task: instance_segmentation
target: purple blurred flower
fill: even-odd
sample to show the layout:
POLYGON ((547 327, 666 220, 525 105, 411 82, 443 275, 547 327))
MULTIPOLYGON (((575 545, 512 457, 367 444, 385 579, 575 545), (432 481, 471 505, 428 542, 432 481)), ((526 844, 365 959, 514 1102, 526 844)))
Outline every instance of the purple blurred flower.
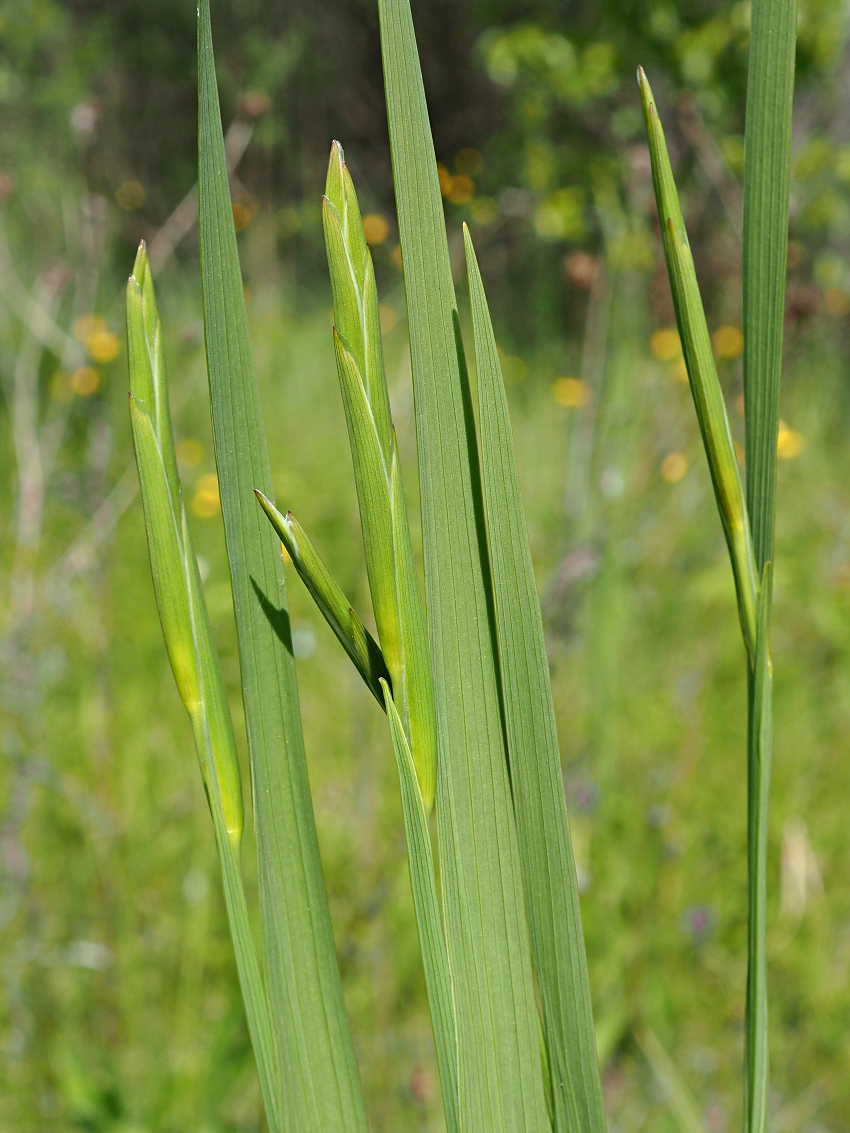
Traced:
POLYGON ((706 905, 698 905, 684 911, 682 918, 682 930, 687 935, 697 944, 702 944, 710 937, 714 930, 717 918, 711 908, 706 905))

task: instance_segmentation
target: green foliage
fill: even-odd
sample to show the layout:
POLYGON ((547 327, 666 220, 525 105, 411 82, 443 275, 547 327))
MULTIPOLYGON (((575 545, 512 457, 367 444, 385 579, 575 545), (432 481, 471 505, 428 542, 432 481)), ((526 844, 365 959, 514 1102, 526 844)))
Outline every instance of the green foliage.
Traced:
POLYGON ((221 866, 223 886, 245 1007, 271 1131, 281 1130, 279 1067, 266 994, 253 942, 239 854, 243 830, 243 803, 235 739, 219 661, 213 642, 198 567, 189 533, 178 475, 163 354, 161 328, 145 246, 141 246, 127 288, 127 316, 131 417, 154 585, 163 633, 177 687, 191 720, 203 781, 211 812, 221 866))
POLYGON ((464 230, 477 371, 483 488, 486 500, 502 698, 513 799, 535 965, 541 995, 545 1045, 553 1102, 554 1130, 605 1130, 577 888, 541 614, 528 543, 506 398, 494 334, 472 241, 464 230))
POLYGON ((658 212, 684 356, 736 582, 741 628, 748 654, 748 951, 744 1075, 745 1127, 749 1133, 763 1133, 767 1123, 768 1044, 766 920, 767 886, 767 831, 772 753, 772 667, 768 645, 776 504, 775 499, 787 251, 797 0, 775 3, 757 0, 753 13, 748 81, 743 233, 744 382, 747 438, 747 506, 743 493, 693 263, 662 130, 644 73, 639 75, 658 212))
POLYGON ((741 628, 751 665, 755 660, 758 581, 746 504, 724 400, 718 377, 692 256, 661 125, 646 76, 641 69, 638 76, 652 164, 654 186, 678 327, 697 415, 735 578, 741 628))
POLYGON ((233 594, 254 797, 263 945, 270 1011, 277 1041, 283 1126, 307 1130, 359 1130, 367 1127, 359 1079, 342 995, 308 784, 279 544, 272 538, 253 495, 255 487, 271 496, 270 475, 234 229, 215 76, 208 2, 199 7, 199 221, 205 336, 214 438, 233 594))
MULTIPOLYGON (((750 812, 749 1128, 764 1125, 767 1076, 765 943, 771 947, 771 1119, 778 1126, 846 1125, 845 892, 830 883, 846 854, 846 831, 834 799, 848 788, 842 741, 847 729, 846 394, 830 325, 850 289, 835 231, 843 198, 842 149, 828 127, 801 151, 795 193, 815 256, 792 246, 796 286, 812 287, 831 313, 810 337, 792 320, 782 435, 779 549, 774 829, 766 822, 770 755, 769 582, 762 582, 752 628, 749 808, 742 806, 743 713, 733 712, 738 661, 733 588, 704 505, 715 483, 722 516, 740 535, 741 491, 730 438, 740 443, 744 419, 732 411, 740 375, 731 353, 712 360, 707 327, 734 320, 734 286, 715 293, 703 315, 687 237, 669 247, 698 419, 672 373, 681 360, 646 356, 649 329, 671 319, 657 288, 647 302, 648 188, 637 151, 623 148, 625 164, 585 160, 601 143, 565 139, 611 120, 606 150, 634 139, 634 92, 565 96, 591 42, 617 43, 614 76, 629 63, 614 11, 568 30, 573 65, 543 14, 523 12, 522 35, 534 45, 504 92, 529 142, 500 167, 496 155, 506 135, 467 126, 481 151, 457 154, 437 81, 426 72, 449 223, 470 218, 489 291, 504 285, 521 323, 560 272, 565 243, 604 238, 604 256, 587 261, 588 319, 581 370, 578 343, 525 327, 534 351, 496 345, 471 244, 467 245, 481 441, 467 451, 473 487, 480 455, 482 496, 473 508, 496 674, 516 854, 542 1017, 543 1098, 558 1127, 590 1127, 598 1093, 555 727, 559 723, 609 1116, 658 1130, 735 1121, 742 1025, 743 888, 733 882, 750 812), (555 700, 552 712, 535 587, 525 540, 524 510, 544 593, 555 700), (588 1025, 573 1029, 545 1004, 564 990, 588 1025), (561 862, 547 880, 538 843, 548 822, 561 862), (549 756, 524 794, 522 746, 549 756), (568 463, 571 532, 555 504, 568 463), (552 909, 557 938, 547 937, 547 883, 565 887, 552 909), (781 910, 766 869, 782 859, 781 910), (695 466, 701 426, 711 476, 695 466), (516 255, 544 267, 518 278, 516 255)), ((129 421, 119 363, 97 361, 86 320, 114 326, 111 232, 151 221, 87 197, 78 211, 72 176, 49 181, 35 203, 17 188, 3 214, 14 256, 3 246, 0 364, 8 406, 0 462, 19 494, 1 508, 10 595, 0 654, 3 724, 0 952, 4 985, 0 1123, 19 1130, 260 1130, 264 1124, 255 1061, 272 1128, 285 1128, 280 1065, 248 912, 258 894, 253 853, 240 865, 241 804, 226 688, 242 744, 239 664, 200 385, 204 372, 193 292, 184 296, 178 271, 158 279, 174 373, 175 454, 149 272, 139 259, 128 295, 134 400, 129 421), (144 585, 141 513, 120 522, 138 480, 127 462, 133 422, 155 587, 144 585), (156 625, 156 595, 179 690, 193 719, 212 829, 156 625), (37 263, 63 225, 71 273, 37 263), (27 530, 33 499, 45 508, 43 531, 27 530), (213 838, 218 844, 225 902, 214 883, 213 838)), ((355 319, 330 348, 325 293, 308 298, 319 208, 297 205, 304 225, 279 262, 265 199, 240 244, 246 291, 235 263, 226 191, 218 191, 218 262, 206 228, 204 284, 217 389, 255 384, 246 355, 246 295, 264 407, 287 424, 270 472, 256 443, 251 454, 264 508, 301 578, 278 626, 296 657, 323 865, 370 1129, 442 1128, 438 1071, 450 1130, 460 1124, 451 975, 439 901, 445 894, 402 697, 368 631, 351 608, 422 606, 409 544, 418 547, 417 509, 405 506, 400 470, 415 501, 409 372, 392 234, 375 249, 386 360, 374 385, 355 319), (354 436, 381 491, 356 493, 342 451, 346 423, 333 393, 337 360, 344 388, 364 412, 354 436), (361 569, 355 515, 380 502, 385 574, 361 569), (377 450, 364 426, 380 417, 386 368, 399 440, 383 416, 377 450), (271 486, 303 515, 324 562, 297 523, 272 505, 271 486), (225 278, 227 303, 215 311, 209 283, 225 278), (394 759, 383 720, 360 677, 387 708, 394 759), (293 314, 291 283, 297 265, 300 308, 293 314)), ((657 8, 639 29, 672 58, 658 91, 665 104, 686 64, 697 78, 700 113, 730 159, 741 152, 735 84, 747 38, 741 12, 689 10, 657 8)), ((666 209, 687 216, 700 280, 711 291, 715 196, 701 191, 698 151, 680 131, 687 104, 667 120, 683 198, 666 209)), ((225 108, 249 79, 277 99, 287 49, 256 32, 239 82, 239 4, 215 13, 229 57, 221 77, 225 108)), ((279 585, 278 547, 248 488, 221 477, 230 551, 243 518, 279 585)), ((364 213, 381 206, 381 169, 354 139, 364 213)), ((67 162, 110 198, 101 137, 67 162)), ((802 70, 812 78, 814 11, 827 27, 835 15, 808 4, 800 16, 802 70)), ((370 347, 377 345, 377 293, 362 276, 347 297, 370 311, 370 347)), ((74 24, 51 24, 49 58, 71 57, 74 24)), ((318 196, 317 157, 288 167, 318 196)), ((512 43, 514 12, 482 5, 512 43)), ((92 60, 74 79, 73 99, 86 97, 92 60)), ((51 169, 57 155, 42 145, 30 168, 51 169)), ((96 16, 99 32, 125 9, 121 3, 96 16)), ((264 157, 239 172, 254 189, 264 157)), ((340 264, 363 238, 354 223, 340 264)), ((55 120, 70 134, 61 91, 55 120)), ((27 65, 36 76, 46 59, 34 50, 27 65)), ((740 574, 752 582, 746 537, 740 574)), ((293 689, 289 654, 281 687, 293 689)))

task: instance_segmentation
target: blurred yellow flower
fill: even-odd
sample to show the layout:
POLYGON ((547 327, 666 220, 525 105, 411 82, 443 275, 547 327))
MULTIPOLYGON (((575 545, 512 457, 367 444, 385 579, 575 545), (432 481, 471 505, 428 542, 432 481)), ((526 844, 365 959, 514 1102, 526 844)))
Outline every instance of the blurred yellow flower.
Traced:
POLYGON ((671 362, 679 358, 682 352, 678 331, 674 328, 664 328, 655 332, 650 338, 649 345, 651 354, 660 361, 671 362))
POLYGON ((220 507, 220 501, 218 481, 215 474, 206 474, 199 479, 196 491, 191 502, 191 511, 200 518, 211 518, 218 514, 220 507))
POLYGON ((401 247, 399 243, 393 250, 390 256, 391 263, 398 271, 403 272, 403 264, 401 247))
POLYGON ((70 385, 72 390, 77 396, 85 398, 92 396, 100 387, 100 376, 97 370, 89 366, 84 366, 74 371, 70 376, 70 385))
POLYGON ((802 454, 805 444, 803 436, 798 432, 788 427, 785 422, 780 420, 777 442, 777 457, 784 460, 793 459, 802 454))
POLYGON ((560 405, 569 408, 581 408, 590 402, 592 395, 590 388, 587 383, 580 379, 572 377, 563 377, 556 380, 552 388, 553 399, 560 405))
POLYGON ((681 481, 687 473, 689 465, 687 457, 682 452, 671 452, 663 460, 661 466, 661 475, 663 480, 670 484, 675 484, 681 481))
POLYGON ((366 242, 371 246, 379 246, 386 240, 389 233, 389 225, 386 219, 380 214, 367 214, 363 219, 363 225, 366 242))
POLYGON ((203 459, 204 453, 204 449, 201 443, 195 439, 191 438, 183 438, 176 444, 176 453, 178 461, 182 466, 189 469, 197 467, 203 459))
POLYGON ((119 336, 109 330, 106 321, 101 315, 90 314, 81 317, 75 322, 73 330, 74 335, 83 346, 91 359, 98 363, 103 364, 113 361, 119 354, 121 345, 119 336))
POLYGON ((93 361, 104 365, 114 360, 120 352, 121 345, 119 336, 110 330, 102 329, 91 334, 85 344, 87 352, 93 361))
POLYGON ((722 325, 713 334, 712 341, 717 357, 722 360, 734 360, 743 354, 744 344, 743 332, 737 327, 732 325, 722 325))

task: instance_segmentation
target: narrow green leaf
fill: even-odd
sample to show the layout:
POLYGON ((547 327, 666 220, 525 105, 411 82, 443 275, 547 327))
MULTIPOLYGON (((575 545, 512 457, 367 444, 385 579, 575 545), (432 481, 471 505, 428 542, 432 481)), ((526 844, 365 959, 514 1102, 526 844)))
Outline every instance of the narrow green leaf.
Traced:
POLYGON ((750 679, 749 777, 748 786, 748 863, 749 895, 747 1004, 745 1030, 746 1062, 745 1086, 746 1126, 748 1133, 765 1133, 767 1116, 768 1070, 768 1019, 766 941, 767 851, 769 796, 772 756, 772 666, 769 647, 769 625, 771 590, 771 563, 766 563, 763 571, 758 612, 758 631, 755 664, 750 679))
POLYGON ((758 569, 765 571, 759 614, 759 639, 749 687, 748 819, 749 889, 747 1008, 745 1056, 745 1109, 747 1133, 763 1133, 767 1119, 768 1057, 765 919, 767 831, 772 734, 771 671, 767 638, 771 595, 769 563, 774 558, 776 470, 785 293, 797 9, 796 0, 754 0, 752 7, 746 112, 743 231, 744 391, 746 411, 747 497, 751 516, 755 558, 758 569))
POLYGON ((199 228, 205 333, 215 448, 236 618, 255 807, 263 941, 270 1004, 279 1053, 285 1127, 303 1133, 366 1130, 361 1088, 344 1004, 317 841, 301 731, 280 551, 252 497, 255 486, 271 499, 271 478, 251 348, 230 198, 215 75, 208 0, 201 0, 199 11, 199 228))
POLYGON ((131 395, 131 417, 154 585, 166 643, 179 691, 190 716, 204 785, 214 824, 227 909, 241 988, 271 1133, 281 1133, 279 1072, 267 1001, 250 928, 239 857, 243 820, 241 785, 233 729, 218 657, 214 648, 197 565, 188 530, 177 471, 162 350, 160 325, 146 252, 141 245, 127 289, 127 317, 131 395), (143 406, 142 393, 156 410, 156 427, 143 406))
POLYGON ((495 599, 501 676, 510 768, 528 915, 542 1005, 553 1097, 555 1132, 603 1133, 605 1126, 578 894, 540 606, 529 547, 507 403, 494 333, 479 268, 468 230, 464 229, 478 384, 481 453, 495 599))
POLYGON ((758 572, 773 555, 777 448, 787 254, 792 121, 797 7, 796 0, 752 0, 745 134, 743 249, 744 375, 747 495, 758 572))
POLYGON ((430 810, 434 799, 436 775, 436 741, 433 699, 423 607, 414 564, 400 466, 397 458, 382 351, 378 300, 372 261, 366 242, 355 190, 339 143, 333 143, 323 203, 324 228, 334 303, 336 356, 349 431, 373 607, 381 645, 392 679, 393 696, 411 746, 426 809, 430 810))
POLYGON ((438 901, 427 811, 418 783, 417 772, 402 722, 385 683, 383 681, 391 737, 399 773, 411 882, 420 940, 448 1133, 459 1133, 458 1103, 457 1052, 452 987, 438 901))
POLYGON ((437 813, 447 944, 455 997, 460 1093, 460 1127, 467 1133, 537 1133, 548 1128, 517 838, 508 782, 495 655, 486 542, 470 389, 457 347, 457 316, 434 150, 408 0, 379 0, 384 76, 409 325, 420 474, 429 636, 438 738, 437 813))
POLYGON ((380 680, 391 680, 379 647, 354 611, 351 605, 325 566, 305 532, 290 511, 284 517, 259 490, 255 490, 255 495, 288 553, 299 575, 331 628, 346 651, 368 687, 383 709, 384 700, 380 680))
POLYGON ((639 69, 638 78, 649 145, 655 193, 677 322, 692 393, 735 579, 741 628, 751 665, 754 659, 758 581, 745 499, 724 401, 714 361, 709 334, 694 267, 662 128, 650 87, 643 70, 639 69))

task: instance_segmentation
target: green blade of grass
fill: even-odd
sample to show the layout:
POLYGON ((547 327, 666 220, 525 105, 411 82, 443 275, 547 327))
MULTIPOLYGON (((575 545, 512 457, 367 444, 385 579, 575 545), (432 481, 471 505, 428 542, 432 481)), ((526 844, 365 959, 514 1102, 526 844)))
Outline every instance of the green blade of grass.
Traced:
POLYGON ((690 384, 734 575, 742 633, 751 665, 755 652, 758 581, 746 503, 724 401, 717 373, 695 270, 662 127, 646 75, 639 68, 638 77, 651 160, 656 199, 677 323, 690 384))
POLYGON ((748 770, 748 964, 745 1033, 746 1066, 745 1079, 745 1127, 748 1133, 762 1133, 766 1129, 769 1073, 768 1060, 768 1017, 766 939, 767 853, 769 794, 772 757, 772 668, 769 646, 769 626, 771 591, 770 578, 771 566, 768 562, 763 570, 758 615, 758 632, 755 665, 750 677, 750 703, 748 770))
POLYGON ((744 394, 745 399, 747 496, 758 572, 773 556, 777 448, 787 254, 792 121, 796 30, 796 0, 754 0, 752 5, 746 113, 743 230, 744 394))
POLYGON ((162 350, 161 333, 149 263, 142 244, 127 289, 127 317, 132 426, 154 585, 165 640, 180 695, 190 716, 203 781, 213 819, 227 912, 245 1010, 271 1133, 282 1133, 278 1063, 268 1006, 249 919, 240 862, 240 846, 243 822, 241 784, 233 729, 218 657, 214 647, 197 564, 188 530, 178 476, 162 350), (143 395, 154 411, 153 419, 146 410, 143 395))
POLYGON ((468 380, 458 348, 457 316, 434 150, 408 0, 379 0, 384 76, 408 315, 420 472, 429 638, 437 724, 437 816, 447 944, 455 998, 460 1092, 460 1127, 469 1133, 537 1133, 548 1128, 518 847, 510 796, 499 697, 486 544, 474 424, 468 380))
POLYGON ((280 550, 253 498, 255 486, 271 499, 270 472, 249 335, 228 182, 215 75, 208 0, 202 0, 199 9, 199 228, 205 335, 216 456, 236 619, 255 808, 263 943, 271 1014, 278 1044, 285 1127, 305 1133, 367 1129, 361 1089, 343 998, 318 847, 302 738, 280 550))
POLYGON ((555 1132, 603 1133, 605 1126, 578 895, 541 613, 528 540, 507 404, 496 342, 479 268, 467 228, 464 232, 477 372, 482 465, 496 609, 500 665, 510 769, 529 922, 541 999, 551 1081, 555 1132))
POLYGON ((383 708, 384 698, 380 680, 390 680, 389 674, 380 649, 325 566, 305 532, 292 514, 282 515, 259 489, 255 489, 255 495, 282 543, 285 547, 298 573, 329 625, 348 654, 367 686, 383 708))
POLYGON ((457 1063, 457 1054, 451 979, 441 921, 429 831, 427 809, 418 784, 417 772, 402 722, 386 685, 386 706, 392 742, 399 773, 412 890, 417 920, 434 1036, 436 1056, 442 1091, 448 1133, 459 1133, 457 1063))

